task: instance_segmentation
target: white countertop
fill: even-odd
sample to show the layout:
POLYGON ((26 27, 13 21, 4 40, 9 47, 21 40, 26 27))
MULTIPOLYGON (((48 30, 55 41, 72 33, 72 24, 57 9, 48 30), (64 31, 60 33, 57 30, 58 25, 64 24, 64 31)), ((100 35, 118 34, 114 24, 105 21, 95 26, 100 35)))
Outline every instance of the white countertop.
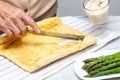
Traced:
MULTIPOLYGON (((75 63, 73 63, 71 64, 58 72, 45 79, 46 80, 83 80, 79 78, 75 75, 73 65, 75 63)), ((120 16, 109 16, 108 21, 105 27, 107 30, 113 31, 120 34, 120 16)), ((101 50, 109 50, 113 49, 120 50, 120 38, 114 40, 110 42, 108 43, 110 44, 108 44, 102 48, 100 50, 99 48, 99 52, 101 50)), ((113 79, 116 80, 120 80, 120 78, 115 78, 117 79, 113 79)))
MULTIPOLYGON (((105 26, 101 28, 99 27, 93 26, 90 22, 88 18, 84 16, 77 16, 71 17, 73 16, 66 16, 68 17, 63 17, 62 20, 65 25, 69 25, 70 26, 74 29, 82 31, 89 34, 90 35, 95 36, 97 38, 97 42, 96 45, 95 45, 77 53, 73 55, 69 56, 57 61, 54 63, 46 67, 35 73, 30 73, 23 70, 16 65, 12 63, 8 60, 5 58, 0 56, 0 61, 1 59, 0 66, 0 80, 44 80, 42 79, 47 80, 82 80, 76 76, 74 72, 74 66, 73 68, 74 62, 75 60, 80 58, 82 54, 83 55, 88 54, 88 52, 93 52, 97 50, 97 51, 106 50, 111 50, 115 49, 116 50, 120 50, 120 37, 119 39, 120 33, 120 16, 109 16, 108 20, 106 25, 102 25, 105 26), (105 45, 105 44, 109 42, 109 44, 105 45)), ((116 79, 119 80, 120 80, 120 78, 116 79)), ((111 80, 110 78, 109 80, 111 80)), ((116 80, 115 78, 114 80, 116 80)))

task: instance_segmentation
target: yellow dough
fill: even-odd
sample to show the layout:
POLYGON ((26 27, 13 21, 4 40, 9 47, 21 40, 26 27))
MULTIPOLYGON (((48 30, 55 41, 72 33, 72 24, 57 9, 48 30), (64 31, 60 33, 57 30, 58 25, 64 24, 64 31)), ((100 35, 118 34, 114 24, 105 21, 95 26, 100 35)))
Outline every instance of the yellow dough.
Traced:
POLYGON ((68 26, 62 24, 61 19, 57 17, 53 17, 53 18, 46 19, 42 21, 36 23, 40 26, 41 30, 43 30, 55 32, 60 32, 76 34, 81 34, 85 36, 86 37, 82 40, 69 42, 63 45, 58 44, 65 41, 65 39, 53 37, 44 36, 42 35, 37 35, 29 32, 24 36, 19 38, 11 37, 13 38, 4 37, 0 39, 0 55, 5 57, 10 60, 17 65, 23 69, 29 72, 33 72, 48 65, 49 64, 57 60, 69 55, 88 47, 96 43, 96 38, 93 37, 86 34, 73 29, 68 26))

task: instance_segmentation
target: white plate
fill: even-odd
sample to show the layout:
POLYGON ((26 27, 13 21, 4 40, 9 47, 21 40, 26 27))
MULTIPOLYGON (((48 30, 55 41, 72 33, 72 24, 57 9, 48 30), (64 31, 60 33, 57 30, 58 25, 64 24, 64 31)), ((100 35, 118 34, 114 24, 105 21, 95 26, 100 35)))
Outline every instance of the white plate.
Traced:
POLYGON ((82 67, 84 64, 83 60, 84 61, 86 59, 90 58, 97 57, 105 55, 109 55, 114 53, 120 51, 120 50, 106 50, 104 51, 99 51, 92 53, 87 53, 87 55, 83 55, 80 57, 78 57, 80 58, 76 60, 74 64, 74 67, 76 75, 80 78, 84 80, 96 80, 107 79, 111 78, 120 77, 120 74, 115 74, 103 76, 90 78, 85 77, 83 76, 87 75, 87 72, 86 71, 82 69, 82 67))

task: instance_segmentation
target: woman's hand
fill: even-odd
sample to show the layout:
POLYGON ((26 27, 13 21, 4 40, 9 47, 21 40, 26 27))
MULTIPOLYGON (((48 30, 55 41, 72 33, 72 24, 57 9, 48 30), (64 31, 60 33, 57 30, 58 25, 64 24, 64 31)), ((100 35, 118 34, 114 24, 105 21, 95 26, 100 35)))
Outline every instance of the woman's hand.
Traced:
POLYGON ((35 33, 36 32, 38 35, 40 33, 40 29, 39 28, 33 19, 31 18, 22 10, 7 3, 2 1, 0 1, 0 29, 10 37, 10 36, 14 36, 19 37, 17 36, 25 35, 27 33, 27 29, 26 25, 28 25, 32 27, 35 33))

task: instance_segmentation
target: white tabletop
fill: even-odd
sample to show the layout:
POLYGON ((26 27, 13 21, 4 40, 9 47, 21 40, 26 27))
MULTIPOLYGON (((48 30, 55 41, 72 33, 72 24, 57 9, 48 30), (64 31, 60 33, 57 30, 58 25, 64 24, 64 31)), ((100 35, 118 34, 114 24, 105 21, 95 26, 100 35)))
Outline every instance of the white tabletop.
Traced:
MULTIPOLYGON (((71 64, 65 68, 56 73, 45 79, 46 80, 82 80, 75 75, 73 65, 75 63, 73 63, 71 64)), ((120 16, 109 16, 107 23, 105 27, 107 30, 113 31, 120 34, 120 16)), ((117 39, 112 41, 108 44, 102 48, 100 50, 99 48, 99 52, 101 50, 109 50, 113 49, 120 50, 120 38, 117 39)), ((120 80, 120 78, 115 78, 117 79, 113 79, 116 80, 120 80)))

